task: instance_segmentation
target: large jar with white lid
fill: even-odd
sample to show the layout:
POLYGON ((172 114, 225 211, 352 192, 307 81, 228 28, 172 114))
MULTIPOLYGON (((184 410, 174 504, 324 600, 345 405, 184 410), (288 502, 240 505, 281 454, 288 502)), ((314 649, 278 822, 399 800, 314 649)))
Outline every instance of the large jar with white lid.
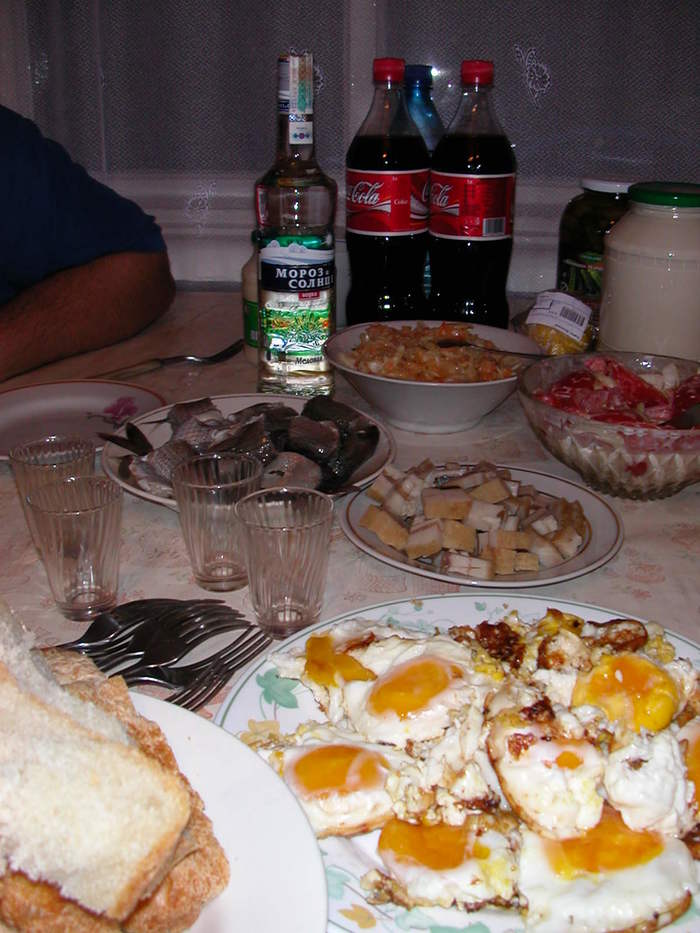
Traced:
POLYGON ((700 185, 674 183, 648 182, 631 186, 629 190, 629 210, 605 237, 603 286, 599 348, 639 351, 700 360, 700 185))

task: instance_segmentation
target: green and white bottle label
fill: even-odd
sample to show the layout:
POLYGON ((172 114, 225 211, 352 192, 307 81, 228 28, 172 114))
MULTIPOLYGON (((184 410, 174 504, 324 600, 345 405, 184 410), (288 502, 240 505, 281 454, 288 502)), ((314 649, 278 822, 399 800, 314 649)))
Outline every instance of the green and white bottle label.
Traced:
POLYGON ((263 239, 260 250, 260 327, 258 336, 259 344, 264 348, 266 360, 270 363, 292 363, 298 366, 315 365, 323 360, 321 346, 330 335, 334 312, 335 290, 335 270, 333 240, 330 234, 325 237, 315 236, 285 236, 263 239))

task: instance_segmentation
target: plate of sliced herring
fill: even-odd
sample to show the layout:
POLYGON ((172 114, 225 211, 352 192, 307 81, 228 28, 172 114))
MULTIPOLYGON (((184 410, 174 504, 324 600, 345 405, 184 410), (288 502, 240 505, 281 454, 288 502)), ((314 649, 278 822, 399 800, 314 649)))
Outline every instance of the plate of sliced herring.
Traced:
POLYGON ((268 394, 242 394, 207 397, 168 405, 128 422, 105 443, 102 461, 105 472, 129 492, 138 497, 176 509, 171 479, 178 463, 204 453, 221 452, 247 453, 257 457, 263 465, 263 486, 293 485, 319 489, 334 496, 356 491, 374 480, 395 455, 395 444, 389 428, 373 417, 326 396, 307 398, 268 394))

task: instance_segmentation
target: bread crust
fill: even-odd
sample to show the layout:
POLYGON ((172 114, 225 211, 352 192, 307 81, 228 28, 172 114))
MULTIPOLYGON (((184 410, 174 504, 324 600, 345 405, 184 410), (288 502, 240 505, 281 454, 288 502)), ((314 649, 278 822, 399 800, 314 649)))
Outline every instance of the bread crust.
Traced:
POLYGON ((159 762, 166 770, 179 776, 187 788, 191 805, 190 819, 171 858, 165 865, 166 873, 121 924, 94 914, 67 900, 52 885, 32 881, 21 873, 9 872, 0 878, 0 932, 4 927, 24 933, 112 933, 119 930, 128 933, 178 933, 190 927, 196 920, 205 904, 224 890, 229 880, 229 866, 224 852, 217 840, 201 799, 181 773, 165 736, 157 725, 141 716, 133 706, 125 683, 121 677, 108 678, 85 656, 56 649, 46 649, 42 654, 57 682, 82 699, 93 703, 122 722, 135 745, 144 753, 159 762))

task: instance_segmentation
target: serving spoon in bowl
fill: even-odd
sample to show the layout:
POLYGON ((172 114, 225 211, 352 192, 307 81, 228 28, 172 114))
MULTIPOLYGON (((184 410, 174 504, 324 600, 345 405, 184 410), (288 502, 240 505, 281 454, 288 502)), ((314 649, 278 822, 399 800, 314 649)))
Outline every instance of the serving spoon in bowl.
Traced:
POLYGON ((485 347, 475 343, 455 338, 445 338, 435 341, 437 347, 444 348, 469 347, 480 351, 484 353, 534 360, 540 359, 545 356, 544 352, 540 353, 531 353, 520 351, 509 350, 495 347, 485 347))

